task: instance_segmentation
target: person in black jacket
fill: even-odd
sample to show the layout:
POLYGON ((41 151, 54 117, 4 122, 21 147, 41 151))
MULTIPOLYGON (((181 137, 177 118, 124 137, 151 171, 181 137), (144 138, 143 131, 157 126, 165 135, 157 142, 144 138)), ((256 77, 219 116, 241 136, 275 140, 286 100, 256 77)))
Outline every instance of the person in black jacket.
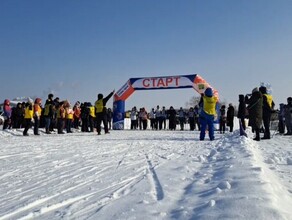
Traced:
POLYGON ((260 130, 262 123, 263 101, 262 94, 257 87, 253 89, 251 97, 246 96, 245 99, 246 103, 248 104, 247 108, 249 113, 249 124, 252 128, 253 132, 254 130, 256 134, 256 136, 253 140, 260 141, 260 130))
POLYGON ((232 104, 233 103, 230 103, 228 108, 227 111, 227 127, 228 125, 230 129, 228 130, 231 132, 233 132, 234 122, 234 108, 232 104))
POLYGON ((106 134, 109 133, 108 127, 107 112, 106 104, 108 100, 112 97, 115 91, 114 89, 109 95, 104 98, 102 93, 98 94, 98 98, 96 102, 95 103, 96 122, 96 126, 98 134, 99 136, 101 133, 101 122, 103 122, 104 128, 106 134))
POLYGON ((12 108, 12 114, 11 119, 12 117, 13 126, 11 127, 16 128, 21 128, 25 125, 23 125, 24 119, 24 108, 22 107, 22 103, 18 102, 16 107, 12 108))
POLYGON ((89 111, 88 104, 89 106, 88 102, 84 102, 83 104, 82 102, 80 106, 81 110, 81 115, 80 113, 81 121, 81 131, 84 132, 89 132, 89 111))
POLYGON ((167 114, 169 121, 169 130, 176 130, 176 116, 177 112, 176 111, 173 107, 174 106, 170 106, 170 108, 167 112, 167 114))
POLYGON ((45 103, 43 117, 44 115, 45 122, 45 126, 46 132, 47 134, 51 134, 50 129, 51 123, 53 118, 54 110, 53 111, 54 107, 53 94, 49 94, 48 97, 48 98, 45 103))
POLYGON ((226 109, 225 105, 222 105, 220 109, 219 125, 219 128, 220 134, 225 133, 226 125, 226 109))
POLYGON ((238 112, 237 117, 240 121, 242 125, 244 131, 245 129, 246 131, 246 126, 245 119, 247 115, 246 114, 247 109, 246 108, 245 98, 243 94, 240 94, 239 97, 239 101, 238 112))
POLYGON ((108 107, 107 111, 107 115, 108 125, 108 129, 111 130, 112 128, 112 123, 113 113, 110 107, 109 109, 108 107))

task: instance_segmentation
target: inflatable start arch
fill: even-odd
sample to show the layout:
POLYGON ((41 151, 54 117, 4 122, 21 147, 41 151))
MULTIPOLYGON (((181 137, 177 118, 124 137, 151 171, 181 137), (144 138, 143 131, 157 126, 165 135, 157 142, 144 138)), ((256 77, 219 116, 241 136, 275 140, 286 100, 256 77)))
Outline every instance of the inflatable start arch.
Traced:
POLYGON ((204 92, 206 88, 211 87, 213 90, 214 94, 219 100, 218 91, 213 88, 200 76, 197 74, 192 75, 170 76, 157 77, 135 78, 131 78, 116 92, 114 96, 113 111, 113 130, 124 130, 125 103, 126 99, 133 94, 135 90, 146 90, 169 89, 193 88, 200 94, 204 92))

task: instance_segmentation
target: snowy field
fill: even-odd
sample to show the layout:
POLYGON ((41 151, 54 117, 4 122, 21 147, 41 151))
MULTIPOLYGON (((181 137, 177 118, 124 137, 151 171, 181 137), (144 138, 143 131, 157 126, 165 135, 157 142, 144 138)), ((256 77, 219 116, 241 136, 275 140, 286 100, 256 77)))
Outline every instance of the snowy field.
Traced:
POLYGON ((183 219, 292 219, 292 137, 276 135, 270 140, 256 142, 252 140, 252 132, 248 130, 250 138, 240 137, 238 130, 224 135, 216 134, 216 141, 199 141, 199 131, 132 131, 128 130, 112 131, 110 135, 77 132, 63 135, 47 135, 42 132, 40 136, 34 136, 29 129, 30 137, 22 137, 22 129, 3 131, 0 126, 0 184, 0 220, 9 219, 90 219, 95 220, 138 219, 183 219))

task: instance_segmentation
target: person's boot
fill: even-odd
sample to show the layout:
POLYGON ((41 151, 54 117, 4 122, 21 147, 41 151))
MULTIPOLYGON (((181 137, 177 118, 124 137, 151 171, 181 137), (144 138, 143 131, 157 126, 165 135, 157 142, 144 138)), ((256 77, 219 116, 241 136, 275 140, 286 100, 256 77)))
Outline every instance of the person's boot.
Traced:
POLYGON ((264 136, 262 139, 270 139, 270 132, 266 132, 265 131, 264 136))
POLYGON ((259 141, 260 141, 260 137, 256 137, 252 140, 259 141))
POLYGON ((259 141, 260 141, 260 132, 259 131, 255 131, 256 133, 256 137, 252 140, 259 141))

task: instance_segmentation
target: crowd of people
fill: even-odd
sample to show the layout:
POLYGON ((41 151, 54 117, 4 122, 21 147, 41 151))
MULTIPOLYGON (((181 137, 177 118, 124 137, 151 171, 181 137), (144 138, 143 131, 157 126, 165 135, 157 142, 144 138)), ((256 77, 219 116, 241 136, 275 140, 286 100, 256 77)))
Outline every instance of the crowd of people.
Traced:
POLYGON ((176 130, 178 124, 181 130, 185 130, 185 124, 188 123, 191 131, 196 130, 196 126, 200 131, 199 114, 199 106, 191 107, 187 110, 184 110, 181 106, 179 110, 175 110, 173 106, 168 109, 166 109, 164 105, 161 109, 158 104, 155 110, 153 107, 149 113, 148 113, 144 107, 139 109, 138 111, 136 106, 133 107, 130 113, 130 117, 131 121, 130 129, 133 130, 137 129, 144 130, 148 128, 148 120, 150 123, 150 129, 155 130, 176 130), (168 128, 167 126, 168 123, 168 128))
POLYGON ((33 102, 29 100, 26 102, 19 103, 14 107, 10 107, 10 100, 6 99, 3 106, 4 117, 3 130, 13 128, 24 128, 23 133, 24 136, 28 136, 28 130, 33 126, 34 135, 39 135, 39 127, 45 128, 45 133, 50 134, 57 129, 57 134, 63 134, 68 133, 72 133, 72 128, 79 129, 83 132, 92 132, 96 129, 98 135, 101 135, 101 123, 103 123, 104 130, 107 135, 112 126, 111 124, 113 115, 110 108, 106 108, 106 104, 115 92, 113 91, 107 96, 103 98, 103 94, 99 94, 94 105, 89 102, 80 103, 78 100, 73 107, 68 100, 60 101, 58 97, 54 98, 54 94, 49 94, 43 107, 41 98, 36 98, 33 102))
MULTIPOLYGON (((36 98, 33 103, 31 101, 19 103, 14 107, 10 107, 10 101, 6 99, 3 106, 5 120, 3 125, 3 129, 16 128, 24 128, 23 133, 24 137, 28 135, 28 129, 30 129, 33 121, 33 131, 35 135, 39 135, 39 127, 45 128, 45 133, 49 134, 56 129, 58 134, 71 133, 73 128, 79 129, 83 132, 92 132, 96 131, 99 136, 101 133, 101 126, 102 122, 106 135, 112 127, 112 123, 113 113, 111 108, 106 108, 106 104, 115 92, 113 91, 105 97, 101 93, 97 95, 97 99, 93 106, 90 102, 81 103, 78 101, 72 106, 68 100, 60 101, 58 97, 54 98, 54 94, 50 94, 42 107, 42 99, 36 98)), ((211 88, 207 88, 201 96, 199 104, 186 110, 181 107, 177 110, 171 106, 167 109, 158 105, 147 112, 145 108, 138 109, 134 106, 129 115, 131 122, 130 128, 133 130, 137 129, 144 130, 149 128, 153 130, 176 130, 178 125, 180 130, 185 130, 185 124, 188 123, 191 131, 196 129, 200 131, 200 140, 204 140, 207 129, 210 140, 214 140, 214 122, 216 118, 219 123, 219 133, 226 133, 226 126, 229 126, 229 132, 233 132, 234 125, 235 109, 230 102, 226 111, 226 105, 222 104, 217 112, 218 101, 211 88)), ((271 115, 274 110, 275 105, 272 97, 267 91, 265 86, 252 89, 252 94, 244 95, 239 95, 239 103, 236 116, 238 117, 243 130, 247 128, 246 121, 248 117, 248 126, 251 126, 255 136, 254 140, 258 141, 271 138, 270 129, 271 115), (261 130, 265 136, 260 137, 261 130)), ((292 98, 288 97, 287 104, 280 104, 279 119, 279 133, 284 133, 286 127, 287 132, 286 135, 292 135, 292 98)))

